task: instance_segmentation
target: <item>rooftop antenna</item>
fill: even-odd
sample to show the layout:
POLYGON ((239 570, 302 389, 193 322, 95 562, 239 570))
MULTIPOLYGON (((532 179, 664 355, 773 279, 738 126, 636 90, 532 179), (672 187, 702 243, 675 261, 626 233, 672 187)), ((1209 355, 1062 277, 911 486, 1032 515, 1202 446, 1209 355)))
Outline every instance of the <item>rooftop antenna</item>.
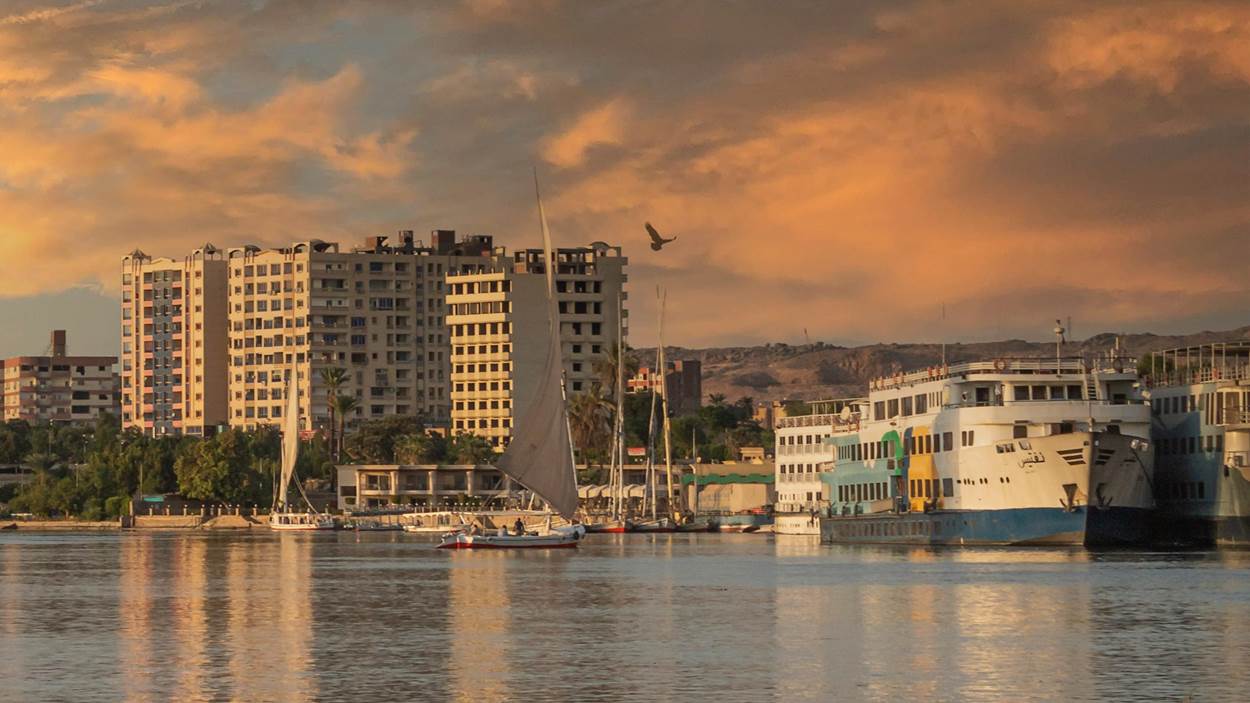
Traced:
POLYGON ((1059 373, 1061 369, 1061 347, 1065 340, 1066 329, 1063 325, 1061 320, 1057 319, 1055 321, 1056 326, 1053 331, 1056 336, 1056 373, 1059 373))

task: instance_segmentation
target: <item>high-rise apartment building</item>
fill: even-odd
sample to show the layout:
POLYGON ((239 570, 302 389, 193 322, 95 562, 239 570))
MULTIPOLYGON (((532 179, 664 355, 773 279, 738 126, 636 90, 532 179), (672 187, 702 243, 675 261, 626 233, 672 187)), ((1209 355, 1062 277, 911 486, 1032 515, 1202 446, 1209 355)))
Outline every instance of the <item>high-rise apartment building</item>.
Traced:
MULTIPOLYGON (((507 261, 493 267, 448 275, 447 325, 451 335, 451 432, 484 435, 499 450, 506 445, 519 412, 533 395, 546 357, 548 338, 544 253, 539 248, 515 252, 507 261)), ((568 395, 590 392, 600 380, 596 362, 607 357, 618 340, 618 300, 623 301, 626 259, 619 248, 598 242, 584 248, 562 248, 553 253, 556 260, 555 282, 568 395)))
POLYGON ((435 230, 429 246, 416 241, 411 231, 402 231, 393 244, 388 237, 369 237, 363 246, 345 252, 338 244, 314 240, 279 249, 239 248, 229 251, 229 422, 233 426, 248 428, 280 422, 285 378, 295 372, 303 428, 309 431, 328 426, 330 415, 322 369, 335 368, 346 370, 346 379, 337 393, 354 396, 359 404, 348 421, 396 415, 420 415, 432 424, 447 424, 450 414, 450 344, 446 323, 446 275, 462 269, 479 270, 502 260, 502 251, 495 251, 490 236, 478 235, 457 242, 453 231, 435 230))
POLYGON ((153 258, 138 250, 123 258, 121 321, 121 417, 123 426, 137 428, 149 435, 206 435, 227 422, 226 391, 227 350, 226 321, 227 268, 224 253, 209 243, 181 259, 153 258))
POLYGON ((52 333, 51 345, 46 355, 14 357, 0 361, 0 405, 4 421, 91 423, 102 413, 117 414, 118 396, 117 391, 116 356, 68 356, 65 330, 57 330, 52 333))

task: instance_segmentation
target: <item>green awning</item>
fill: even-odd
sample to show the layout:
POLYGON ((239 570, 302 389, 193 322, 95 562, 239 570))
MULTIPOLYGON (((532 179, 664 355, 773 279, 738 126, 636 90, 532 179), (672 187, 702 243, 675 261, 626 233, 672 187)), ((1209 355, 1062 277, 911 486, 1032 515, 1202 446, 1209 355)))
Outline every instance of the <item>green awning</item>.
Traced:
MULTIPOLYGON (((731 473, 729 474, 711 474, 698 476, 698 485, 731 484, 773 484, 775 479, 774 474, 754 473, 745 474, 741 473, 731 473)), ((691 474, 682 474, 681 481, 683 485, 690 485, 694 482, 695 476, 691 474)))

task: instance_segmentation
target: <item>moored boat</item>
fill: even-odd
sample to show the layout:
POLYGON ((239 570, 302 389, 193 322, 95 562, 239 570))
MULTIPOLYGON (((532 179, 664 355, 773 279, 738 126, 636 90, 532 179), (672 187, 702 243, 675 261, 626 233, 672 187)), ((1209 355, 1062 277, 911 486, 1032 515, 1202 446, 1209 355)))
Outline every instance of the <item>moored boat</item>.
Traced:
POLYGON ((820 440, 829 444, 835 459, 820 473, 827 507, 820 521, 823 541, 928 544, 1067 545, 1132 545, 1146 543, 1153 501, 1154 453, 1149 437, 1149 409, 1140 394, 1135 372, 1125 368, 1129 361, 1113 357, 1109 366, 1092 365, 1081 359, 1027 359, 964 363, 874 381, 867 399, 851 400, 833 421, 834 431, 820 440))
POLYGON ((1210 344, 1151 353, 1147 378, 1157 454, 1155 492, 1159 505, 1153 525, 1153 540, 1159 545, 1195 547, 1250 547, 1250 341, 1210 344))
POLYGON ((277 494, 268 519, 268 526, 275 531, 310 531, 333 530, 338 525, 330 514, 316 512, 299 484, 295 469, 298 455, 299 407, 292 370, 285 385, 286 407, 282 425, 281 470, 277 494), (307 511, 294 511, 288 498, 288 488, 293 478, 307 511))
POLYGON ((469 531, 458 531, 445 534, 437 549, 468 549, 472 548, 501 549, 534 549, 575 548, 587 531, 578 525, 573 527, 553 528, 545 532, 527 532, 523 534, 510 534, 502 527, 494 534, 469 531))

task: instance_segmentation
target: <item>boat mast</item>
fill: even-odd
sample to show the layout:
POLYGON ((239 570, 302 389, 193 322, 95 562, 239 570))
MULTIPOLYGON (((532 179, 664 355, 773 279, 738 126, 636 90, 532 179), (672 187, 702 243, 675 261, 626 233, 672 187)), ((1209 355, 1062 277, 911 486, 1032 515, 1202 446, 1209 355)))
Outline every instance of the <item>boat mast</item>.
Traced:
POLYGON ((667 385, 667 372, 663 341, 663 330, 666 296, 666 292, 659 288, 660 302, 659 345, 659 372, 661 376, 661 392, 662 424, 665 458, 666 490, 666 507, 669 515, 675 518, 676 514, 672 501, 673 491, 673 477, 671 455, 670 426, 667 385))
POLYGON ((691 455, 692 481, 694 493, 694 513, 697 517, 700 511, 699 500, 698 467, 697 446, 697 427, 692 427, 691 455))
POLYGON ((618 331, 616 365, 616 404, 615 431, 613 453, 615 460, 612 467, 610 480, 613 502, 613 519, 621 520, 621 507, 623 488, 623 466, 624 444, 623 440, 624 402, 623 370, 624 362, 623 323, 623 294, 618 291, 618 331))
MULTIPOLYGON (((650 515, 653 520, 657 517, 656 510, 657 506, 655 464, 654 458, 655 450, 656 411, 657 395, 654 381, 652 378, 649 383, 651 387, 651 402, 649 419, 647 457, 647 488, 645 492, 650 501, 649 505, 650 515)), ((659 351, 657 347, 657 367, 658 365, 659 351)))

